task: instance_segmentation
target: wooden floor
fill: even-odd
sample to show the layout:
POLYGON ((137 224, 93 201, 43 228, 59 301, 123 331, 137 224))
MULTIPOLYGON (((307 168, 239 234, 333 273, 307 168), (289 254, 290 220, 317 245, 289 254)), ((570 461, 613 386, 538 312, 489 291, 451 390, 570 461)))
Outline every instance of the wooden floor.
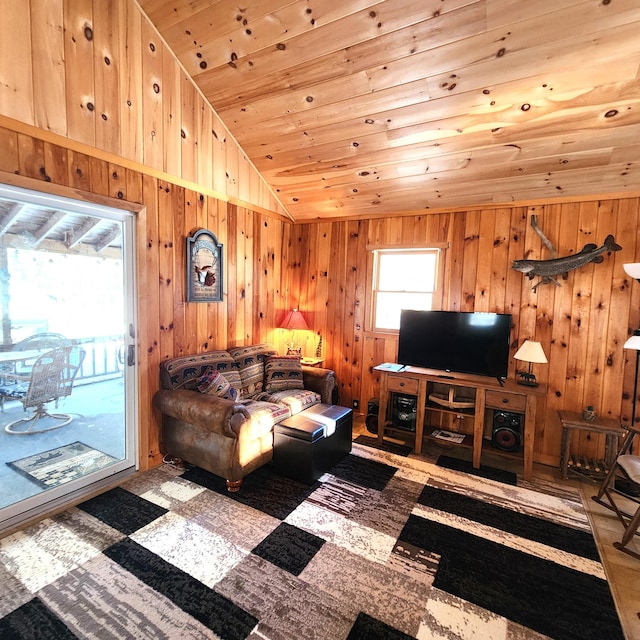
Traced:
MULTIPOLYGON (((599 485, 586 478, 572 477, 567 480, 563 480, 559 469, 543 465, 534 464, 534 477, 565 486, 570 485, 580 490, 585 508, 589 514, 596 541, 627 640, 640 640, 640 561, 614 548, 612 543, 621 540, 623 529, 614 513, 594 502, 591 497, 596 494, 599 485)), ((521 471, 506 459, 493 456, 490 465, 517 472, 521 471)), ((354 439, 358 434, 371 435, 366 428, 363 416, 354 416, 354 439)), ((634 550, 640 553, 640 536, 630 544, 634 550)), ((424 451, 426 457, 434 457, 427 447, 424 451)))
MULTIPOLYGON (((582 492, 583 500, 591 519, 595 537, 616 604, 627 640, 640 640, 640 561, 613 547, 613 542, 620 541, 622 536, 622 526, 614 513, 594 502, 591 498, 597 491, 597 487, 585 480, 578 480, 582 492)), ((630 545, 634 551, 640 553, 640 537, 636 537, 630 545)))

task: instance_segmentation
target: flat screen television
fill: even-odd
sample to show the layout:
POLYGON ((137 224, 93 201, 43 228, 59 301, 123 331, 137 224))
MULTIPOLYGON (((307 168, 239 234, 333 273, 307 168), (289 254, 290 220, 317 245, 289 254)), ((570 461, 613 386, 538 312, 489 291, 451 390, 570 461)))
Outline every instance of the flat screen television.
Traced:
POLYGON ((433 311, 402 310, 400 324, 398 348, 398 364, 461 373, 502 378, 506 378, 509 360, 511 314, 472 312, 433 311))

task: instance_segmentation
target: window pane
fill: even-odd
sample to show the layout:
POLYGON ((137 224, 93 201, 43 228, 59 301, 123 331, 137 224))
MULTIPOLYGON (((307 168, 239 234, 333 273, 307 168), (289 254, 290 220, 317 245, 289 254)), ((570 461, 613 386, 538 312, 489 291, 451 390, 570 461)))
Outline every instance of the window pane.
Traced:
POLYGON ((379 290, 390 291, 433 291, 435 282, 436 252, 412 252, 402 253, 394 252, 379 252, 379 280, 378 284, 379 290))
POLYGON ((403 309, 430 310, 432 307, 432 294, 398 293, 378 292, 376 299, 376 307, 375 311, 376 329, 382 329, 395 330, 399 329, 400 319, 400 311, 403 309))

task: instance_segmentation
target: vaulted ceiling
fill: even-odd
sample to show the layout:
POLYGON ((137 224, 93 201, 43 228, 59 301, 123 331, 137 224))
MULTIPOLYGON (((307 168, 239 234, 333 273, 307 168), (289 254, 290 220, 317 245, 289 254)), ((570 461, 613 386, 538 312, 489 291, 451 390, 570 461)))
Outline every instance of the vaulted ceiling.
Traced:
POLYGON ((537 202, 559 197, 640 193, 640 2, 634 0, 246 0, 139 0, 139 4, 295 220, 373 215, 498 203, 537 202))

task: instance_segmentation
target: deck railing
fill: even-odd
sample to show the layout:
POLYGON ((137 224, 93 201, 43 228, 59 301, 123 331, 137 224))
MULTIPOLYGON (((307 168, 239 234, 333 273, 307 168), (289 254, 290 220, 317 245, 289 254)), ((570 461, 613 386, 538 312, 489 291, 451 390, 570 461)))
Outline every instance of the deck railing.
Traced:
POLYGON ((97 378, 101 379, 122 376, 126 363, 124 335, 115 335, 113 336, 100 336, 74 339, 73 342, 84 349, 86 353, 81 369, 76 378, 76 383, 83 381, 93 381, 97 378))

